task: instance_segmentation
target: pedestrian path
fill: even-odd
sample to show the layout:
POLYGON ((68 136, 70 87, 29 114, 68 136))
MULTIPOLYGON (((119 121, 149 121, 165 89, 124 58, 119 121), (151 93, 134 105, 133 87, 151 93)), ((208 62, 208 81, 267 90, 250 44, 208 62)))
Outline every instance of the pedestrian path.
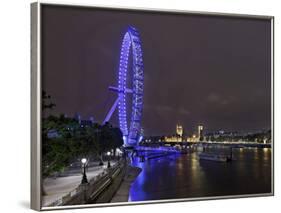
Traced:
POLYGON ((111 201, 111 203, 122 202, 128 202, 129 200, 129 194, 131 185, 135 180, 140 173, 141 173, 142 169, 137 167, 129 166, 128 167, 126 171, 126 174, 122 183, 118 190, 114 196, 111 201))
MULTIPOLYGON (((43 183, 44 190, 46 194, 47 195, 43 195, 42 204, 43 206, 47 206, 66 195, 70 192, 72 191, 80 185, 82 178, 82 173, 77 171, 76 173, 72 172, 72 174, 68 176, 63 175, 62 177, 54 177, 46 178, 43 183)), ((89 181, 103 172, 107 167, 107 166, 106 162, 104 166, 95 166, 88 168, 86 173, 89 181)), ((111 162, 112 167, 117 162, 111 162)))

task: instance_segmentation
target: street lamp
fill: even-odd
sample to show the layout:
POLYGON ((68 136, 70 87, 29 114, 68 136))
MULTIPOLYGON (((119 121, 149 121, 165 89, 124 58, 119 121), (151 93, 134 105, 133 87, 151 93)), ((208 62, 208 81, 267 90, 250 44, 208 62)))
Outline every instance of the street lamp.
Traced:
POLYGON ((81 184, 85 184, 88 183, 87 177, 86 174, 86 167, 87 159, 86 158, 82 158, 81 161, 83 169, 83 175, 82 179, 81 184))
POLYGON ((111 167, 110 160, 110 154, 111 154, 108 150, 107 154, 108 158, 108 163, 107 168, 110 168, 111 167))

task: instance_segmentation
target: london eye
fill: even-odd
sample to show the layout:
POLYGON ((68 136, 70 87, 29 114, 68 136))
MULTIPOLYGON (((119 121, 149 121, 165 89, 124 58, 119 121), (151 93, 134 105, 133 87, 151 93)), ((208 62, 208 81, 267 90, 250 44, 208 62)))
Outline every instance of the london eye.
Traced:
POLYGON ((108 121, 118 105, 118 110, 119 126, 122 132, 125 146, 136 146, 140 140, 141 134, 141 123, 143 104, 143 97, 144 75, 144 71, 142 51, 140 36, 138 30, 130 25, 127 30, 123 37, 120 55, 119 65, 118 80, 118 87, 108 87, 112 90, 118 93, 118 97, 107 115, 104 122, 108 121), (132 88, 127 88, 128 75, 132 75, 132 88), (129 66, 130 52, 132 55, 132 68, 133 69, 129 70, 129 66), (131 107, 131 114, 128 120, 128 108, 131 107), (129 107, 128 101, 130 97, 133 103, 129 107))

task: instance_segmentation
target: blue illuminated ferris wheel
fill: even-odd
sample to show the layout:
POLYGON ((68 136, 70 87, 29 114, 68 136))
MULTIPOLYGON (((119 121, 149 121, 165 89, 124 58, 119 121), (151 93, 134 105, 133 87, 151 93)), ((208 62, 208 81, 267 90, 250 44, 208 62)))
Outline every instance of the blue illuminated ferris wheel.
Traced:
POLYGON ((120 56, 119 68, 118 81, 118 87, 108 87, 112 90, 118 92, 118 97, 113 105, 110 110, 105 119, 104 123, 108 121, 118 105, 119 126, 123 134, 125 146, 136 146, 141 139, 141 122, 143 103, 143 96, 144 74, 142 51, 140 37, 139 33, 136 28, 130 26, 125 34, 123 38, 120 56), (127 88, 127 74, 131 74, 128 69, 129 57, 131 51, 132 55, 132 71, 133 77, 132 79, 133 83, 132 88, 127 88), (127 105, 128 95, 126 94, 132 94, 132 103, 131 110, 130 123, 128 123, 127 114, 127 105))

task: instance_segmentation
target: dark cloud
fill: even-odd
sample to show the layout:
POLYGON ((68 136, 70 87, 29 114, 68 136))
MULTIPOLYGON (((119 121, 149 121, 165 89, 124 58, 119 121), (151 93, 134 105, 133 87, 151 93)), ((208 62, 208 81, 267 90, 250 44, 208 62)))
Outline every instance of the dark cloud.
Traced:
MULTIPOLYGON (((79 111, 84 119, 92 115, 97 121, 101 122, 116 98, 116 94, 108 91, 108 86, 116 85, 119 59, 119 54, 122 37, 128 26, 133 25, 140 31, 143 47, 144 65, 145 69, 143 123, 145 134, 169 134, 174 133, 176 123, 181 123, 188 132, 192 131, 198 123, 202 123, 210 130, 222 129, 243 131, 270 128, 271 118, 271 93, 270 20, 234 18, 213 16, 187 15, 139 12, 51 6, 43 6, 42 32, 43 34, 42 51, 43 88, 51 94, 57 106, 53 113, 65 113, 70 116, 79 111)), ((117 124, 117 118, 116 113, 112 119, 113 124, 117 124)))

